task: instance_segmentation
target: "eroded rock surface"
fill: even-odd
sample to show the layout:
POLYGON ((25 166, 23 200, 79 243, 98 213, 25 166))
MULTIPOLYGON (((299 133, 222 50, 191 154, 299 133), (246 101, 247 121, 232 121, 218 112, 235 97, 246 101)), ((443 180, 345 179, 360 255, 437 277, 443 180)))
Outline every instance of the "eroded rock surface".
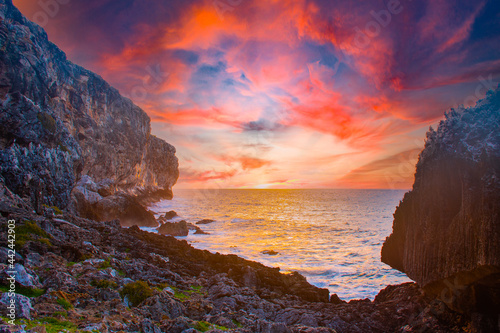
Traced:
POLYGON ((406 193, 394 215, 393 234, 385 241, 382 251, 382 261, 405 273, 432 294, 444 301, 452 308, 467 313, 487 313, 493 316, 493 322, 500 312, 500 228, 500 91, 489 92, 484 100, 479 101, 474 108, 452 110, 440 124, 438 130, 428 132, 425 148, 420 155, 412 191, 406 193))
MULTIPOLYGON (((99 76, 68 61, 65 54, 47 39, 47 35, 43 29, 27 20, 12 4, 11 0, 1 0, 0 5, 0 113, 0 174, 4 179, 4 184, 15 193, 31 199, 37 211, 41 211, 42 204, 70 209, 75 201, 72 191, 77 183, 85 176, 100 187, 94 190, 87 188, 78 199, 77 209, 83 214, 99 207, 90 207, 105 197, 109 199, 101 205, 107 205, 114 194, 122 194, 137 198, 140 202, 172 197, 172 188, 178 177, 178 164, 174 147, 151 134, 150 119, 144 111, 122 96, 99 76)), ((100 214, 88 216, 98 218, 100 214)))

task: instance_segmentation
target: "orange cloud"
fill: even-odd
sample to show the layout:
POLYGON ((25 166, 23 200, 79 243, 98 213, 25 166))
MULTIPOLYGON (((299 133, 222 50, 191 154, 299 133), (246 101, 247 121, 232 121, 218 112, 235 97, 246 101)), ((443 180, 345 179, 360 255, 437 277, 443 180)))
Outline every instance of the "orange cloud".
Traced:
POLYGON ((414 178, 415 167, 421 148, 415 148, 378 160, 376 160, 356 169, 351 171, 343 177, 339 179, 340 186, 348 187, 367 188, 407 189, 413 184, 414 178))

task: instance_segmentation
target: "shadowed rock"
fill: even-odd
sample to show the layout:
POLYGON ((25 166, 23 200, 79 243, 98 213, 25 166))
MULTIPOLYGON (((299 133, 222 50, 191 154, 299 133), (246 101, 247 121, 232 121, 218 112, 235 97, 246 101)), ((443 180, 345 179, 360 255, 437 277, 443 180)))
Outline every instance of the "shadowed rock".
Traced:
POLYGON ((163 224, 158 228, 158 232, 163 235, 178 236, 187 236, 189 232, 188 223, 184 220, 177 222, 167 222, 163 224))
POLYGON ((215 222, 214 220, 210 219, 203 219, 195 223, 198 225, 203 224, 209 224, 215 222))
POLYGON ((500 306, 500 222, 500 91, 489 92, 484 100, 478 102, 476 106, 468 109, 452 110, 440 124, 437 131, 428 131, 425 148, 420 155, 412 191, 405 194, 394 215, 393 233, 385 242, 382 249, 382 261, 405 273, 423 287, 429 294, 437 296, 453 309, 468 313, 487 313, 497 316, 500 306))

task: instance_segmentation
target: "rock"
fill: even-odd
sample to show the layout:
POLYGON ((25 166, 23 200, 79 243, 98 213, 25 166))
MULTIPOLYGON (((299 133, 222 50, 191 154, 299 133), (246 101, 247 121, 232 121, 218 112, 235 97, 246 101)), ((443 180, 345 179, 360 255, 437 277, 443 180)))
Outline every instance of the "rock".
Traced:
POLYGON ((246 266, 243 270, 244 272, 243 277, 243 281, 244 285, 248 287, 253 288, 257 287, 258 283, 258 278, 255 270, 249 266, 246 266))
POLYGON ((149 320, 145 320, 141 322, 141 328, 143 333, 161 333, 161 330, 149 320))
POLYGON ((452 309, 467 313, 489 313, 500 308, 500 221, 500 115, 500 90, 488 93, 485 99, 478 102, 474 108, 452 110, 440 124, 437 132, 431 129, 427 134, 427 141, 418 161, 413 189, 406 194, 394 213, 393 233, 386 240, 382 249, 382 261, 405 273, 425 289, 427 293, 442 300, 452 309))
POLYGON ((331 295, 330 296, 330 303, 337 304, 341 304, 346 302, 344 301, 342 301, 337 294, 333 294, 331 295))
POLYGON ((159 294, 149 298, 145 300, 141 307, 141 308, 149 313, 149 317, 156 321, 160 321, 163 317, 163 316, 167 316, 172 319, 179 317, 184 315, 186 310, 182 303, 173 298, 168 292, 163 292, 159 294))
POLYGON ((31 275, 28 273, 23 265, 16 263, 14 267, 15 274, 16 278, 16 282, 23 286, 28 287, 41 287, 38 277, 33 271, 31 275))
POLYGON ((28 297, 15 293, 3 293, 0 299, 0 305, 1 303, 0 312, 1 314, 10 318, 8 314, 13 313, 12 309, 15 309, 15 318, 22 318, 31 319, 31 311, 34 310, 31 303, 30 299, 28 297))
POLYGON ((130 226, 134 225, 151 227, 157 225, 154 215, 143 207, 135 197, 122 193, 102 197, 98 192, 94 192, 84 186, 76 185, 71 194, 74 199, 75 206, 78 213, 82 216, 100 221, 119 220, 122 226, 130 226))
POLYGON ((263 254, 274 256, 279 254, 280 253, 273 250, 265 250, 260 252, 263 254))
POLYGON ((10 0, 0 2, 0 44, 5 46, 0 54, 1 81, 0 108, 0 173, 6 186, 14 193, 29 199, 37 213, 42 213, 42 203, 62 209, 71 208, 76 204, 71 194, 76 182, 88 175, 94 183, 77 191, 92 202, 101 197, 122 193, 138 198, 141 203, 162 198, 172 198, 172 187, 178 179, 178 163, 174 147, 151 134, 150 119, 147 114, 97 75, 68 61, 63 51, 49 41, 46 32, 39 26, 30 22, 15 8, 10 0))
POLYGON ((162 327, 162 331, 172 333, 179 333, 184 332, 187 330, 193 329, 192 327, 194 322, 190 319, 186 317, 178 317, 171 321, 166 325, 162 327))
POLYGON ((116 192, 116 187, 114 183, 111 179, 107 178, 100 181, 97 185, 97 190, 98 194, 104 197, 110 196, 116 192))
POLYGON ((27 254, 25 261, 25 265, 32 268, 36 266, 41 266, 41 265, 43 262, 43 257, 38 253, 34 252, 27 254))
POLYGON ((199 234, 208 235, 209 233, 204 231, 200 228, 197 228, 195 232, 193 233, 195 234, 199 234))
POLYGON ((163 219, 168 220, 174 219, 173 218, 178 216, 178 215, 175 211, 171 210, 172 211, 167 212, 163 215, 163 219))
POLYGON ((187 223, 188 229, 191 230, 195 230, 194 234, 206 234, 204 235, 210 234, 204 231, 199 227, 191 223, 187 223))
POLYGON ((189 232, 188 226, 186 221, 182 220, 183 221, 173 223, 167 222, 163 224, 158 228, 158 232, 163 235, 180 236, 187 236, 189 232))
MULTIPOLYGON (((9 248, 1 247, 0 248, 0 263, 7 263, 9 259, 9 255, 12 255, 9 248)), ((21 262, 23 261, 23 257, 17 252, 14 251, 14 258, 15 262, 21 262)))
POLYGON ((96 216, 96 220, 105 221, 119 219, 122 226, 129 226, 136 225, 141 226, 154 227, 158 225, 154 217, 153 213, 145 209, 134 197, 124 194, 120 194, 116 195, 108 196, 99 201, 93 208, 93 212, 96 216))
POLYGON ((209 224, 215 222, 214 220, 210 219, 203 219, 195 223, 198 225, 201 224, 209 224))

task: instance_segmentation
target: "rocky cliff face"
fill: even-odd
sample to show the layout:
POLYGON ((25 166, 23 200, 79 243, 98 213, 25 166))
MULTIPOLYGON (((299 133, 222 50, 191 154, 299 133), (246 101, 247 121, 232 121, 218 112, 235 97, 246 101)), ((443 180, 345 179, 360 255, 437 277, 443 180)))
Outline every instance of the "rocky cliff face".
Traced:
POLYGON ((62 208, 70 207, 74 197, 86 198, 95 203, 107 196, 117 194, 145 197, 172 197, 172 188, 178 177, 178 163, 173 146, 151 135, 150 130, 150 120, 146 113, 122 96, 99 76, 68 61, 64 53, 49 41, 43 29, 27 20, 12 4, 11 0, 0 0, 0 159, 1 167, 0 172, 9 188, 22 196, 35 196, 41 203, 62 208), (94 191, 81 185, 73 188, 85 174, 96 186, 94 191))
POLYGON ((452 308, 465 312, 492 313, 496 315, 500 312, 500 124, 500 92, 498 88, 495 92, 491 92, 473 108, 452 110, 440 124, 437 131, 430 130, 427 134, 427 141, 419 159, 412 191, 406 193, 394 215, 393 234, 385 241, 382 251, 382 261, 405 273, 430 293, 440 297, 452 308))

